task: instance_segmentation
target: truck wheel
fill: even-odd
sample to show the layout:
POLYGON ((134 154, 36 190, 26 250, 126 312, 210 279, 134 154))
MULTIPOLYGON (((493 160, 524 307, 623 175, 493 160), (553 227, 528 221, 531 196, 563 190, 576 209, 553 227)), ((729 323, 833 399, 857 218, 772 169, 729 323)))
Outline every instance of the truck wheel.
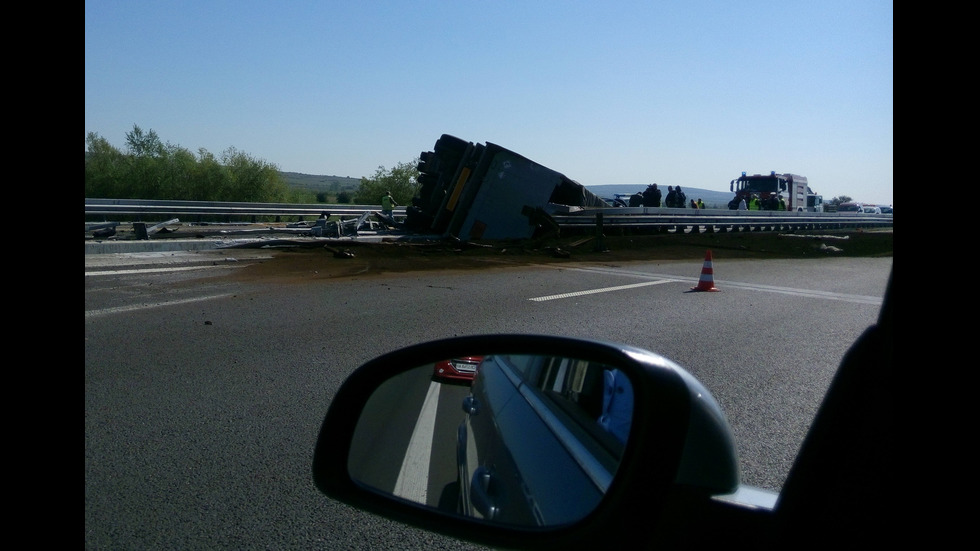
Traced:
POLYGON ((438 155, 447 154, 456 157, 460 157, 464 154, 469 142, 447 134, 443 134, 435 145, 434 150, 438 155))

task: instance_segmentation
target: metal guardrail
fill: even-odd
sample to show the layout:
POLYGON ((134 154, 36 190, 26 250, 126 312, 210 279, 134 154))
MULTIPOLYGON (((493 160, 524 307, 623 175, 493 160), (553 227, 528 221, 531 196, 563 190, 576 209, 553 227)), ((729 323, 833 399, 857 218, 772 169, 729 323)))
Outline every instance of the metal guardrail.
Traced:
POLYGON ((563 232, 585 233, 597 227, 642 231, 681 231, 685 232, 770 231, 824 230, 858 228, 893 228, 893 216, 856 213, 799 212, 711 209, 631 207, 584 209, 551 215, 563 232))
MULTIPOLYGON (((813 213, 809 212, 747 211, 712 209, 629 207, 586 209, 575 207, 560 207, 565 211, 550 214, 561 229, 575 232, 592 231, 597 227, 610 227, 626 229, 651 230, 715 231, 807 229, 884 228, 893 226, 893 215, 840 212, 813 213)), ((85 216, 106 216, 117 215, 157 217, 161 219, 178 215, 225 217, 281 217, 285 216, 316 217, 323 211, 340 216, 360 216, 366 211, 381 211, 380 205, 344 205, 234 202, 213 202, 85 198, 85 216)), ((395 216, 405 216, 405 207, 394 208, 395 216)))
MULTIPOLYGON (((162 216, 189 215, 225 217, 232 216, 284 216, 317 217, 321 212, 326 211, 333 215, 350 216, 359 216, 365 211, 381 211, 381 205, 337 205, 315 204, 230 202, 212 202, 165 200, 107 199, 93 199, 85 198, 85 215, 158 215, 162 216)), ((397 215, 404 215, 405 207, 398 207, 392 211, 397 215)))

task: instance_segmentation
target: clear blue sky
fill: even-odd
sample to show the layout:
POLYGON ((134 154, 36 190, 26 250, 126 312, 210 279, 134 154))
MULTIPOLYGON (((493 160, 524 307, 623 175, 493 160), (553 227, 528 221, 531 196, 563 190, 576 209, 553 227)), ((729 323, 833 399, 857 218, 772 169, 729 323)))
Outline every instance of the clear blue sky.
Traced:
POLYGON ((218 154, 232 147, 287 171, 358 178, 415 158, 445 133, 473 142, 493 142, 587 185, 655 183, 727 191, 729 181, 742 173, 790 172, 808 177, 811 187, 827 199, 843 194, 870 203, 893 204, 893 1, 870 0, 619 1, 615 0, 431 1, 161 1, 99 0, 85 2, 85 134, 93 132, 125 151, 125 134, 135 126, 155 131, 163 142, 218 154))

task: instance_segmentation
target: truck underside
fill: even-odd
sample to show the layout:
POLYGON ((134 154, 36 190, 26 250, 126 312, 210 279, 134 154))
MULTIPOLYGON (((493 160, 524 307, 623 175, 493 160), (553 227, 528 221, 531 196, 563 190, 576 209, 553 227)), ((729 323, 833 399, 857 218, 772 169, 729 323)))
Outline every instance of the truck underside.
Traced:
POLYGON ((512 151, 491 143, 475 144, 444 133, 436 142, 433 151, 420 153, 419 172, 420 191, 406 211, 406 228, 418 232, 438 234, 463 240, 527 238, 543 231, 557 231, 557 225, 552 222, 548 213, 553 205, 588 207, 606 207, 606 203, 582 185, 557 172, 532 161, 512 151))

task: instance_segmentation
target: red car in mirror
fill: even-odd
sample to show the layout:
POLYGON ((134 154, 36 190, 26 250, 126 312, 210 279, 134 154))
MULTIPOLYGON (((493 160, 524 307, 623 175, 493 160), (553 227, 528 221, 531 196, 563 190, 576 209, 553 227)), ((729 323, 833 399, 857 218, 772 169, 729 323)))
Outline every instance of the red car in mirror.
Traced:
POLYGON ((484 356, 466 356, 437 362, 434 366, 433 379, 443 382, 457 381, 470 383, 474 378, 478 367, 484 356))

